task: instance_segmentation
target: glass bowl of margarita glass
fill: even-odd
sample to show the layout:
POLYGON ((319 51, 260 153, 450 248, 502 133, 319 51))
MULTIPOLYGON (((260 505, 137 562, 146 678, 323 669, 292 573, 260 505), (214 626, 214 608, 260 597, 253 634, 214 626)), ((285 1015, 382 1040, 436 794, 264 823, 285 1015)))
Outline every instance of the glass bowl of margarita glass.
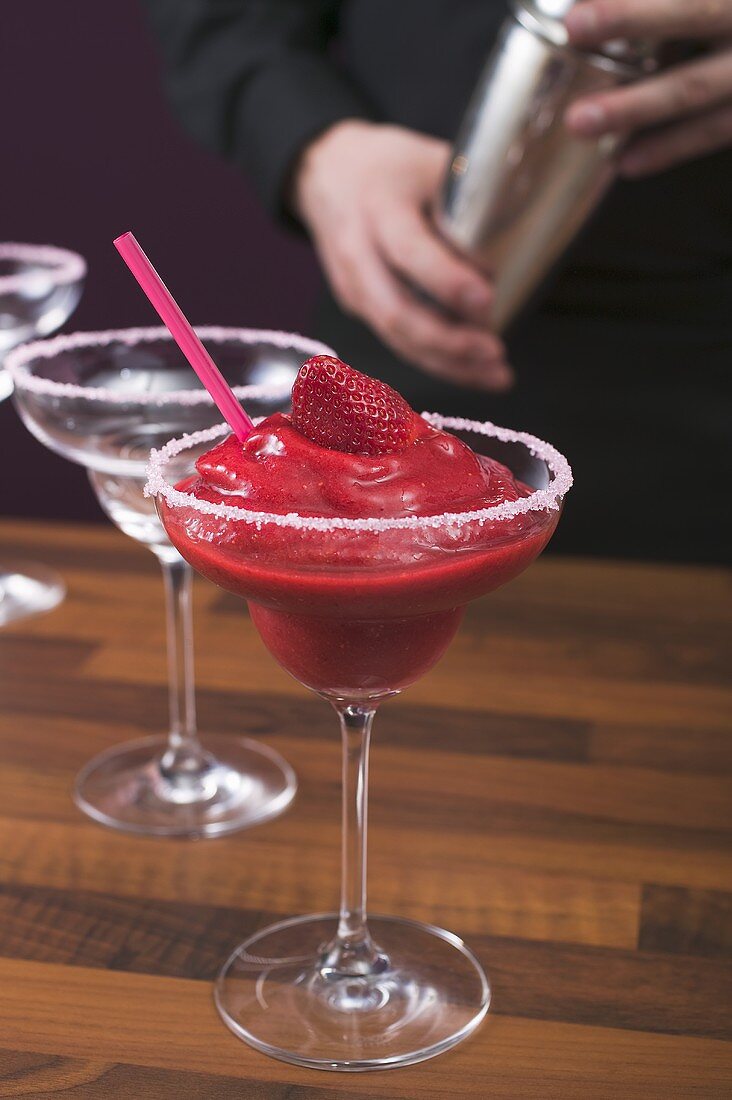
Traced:
MULTIPOLYGON (((530 565, 551 538, 572 480, 569 464, 553 447, 529 435, 490 424, 423 414, 429 425, 460 437, 477 455, 500 461, 522 484, 523 496, 477 510, 390 518, 306 514, 249 509, 206 490, 191 491, 200 481, 179 478, 181 457, 217 443, 229 431, 225 425, 171 442, 151 456, 147 491, 154 495, 171 542, 199 572, 247 600, 253 620, 270 652, 288 672, 335 707, 341 728, 343 789, 340 911, 291 918, 256 933, 232 953, 216 982, 216 1005, 229 1029, 256 1048, 283 1061, 321 1069, 356 1071, 407 1065, 436 1055, 464 1039, 479 1025, 489 1007, 490 986, 478 959, 456 934, 417 921, 366 914, 366 835, 369 743, 376 707, 423 676, 444 655, 469 603, 515 578, 530 565)), ((354 455, 329 452, 342 471, 354 455)), ((400 455, 388 455, 393 471, 400 455)))
MULTIPOLYGON (((92 818, 108 826, 145 835, 206 837, 219 835, 262 822, 284 811, 294 796, 297 781, 291 768, 274 750, 254 740, 210 734, 199 739, 196 721, 191 610, 192 570, 167 537, 152 501, 143 494, 149 452, 174 434, 195 433, 220 419, 215 406, 164 327, 73 334, 28 344, 12 352, 7 361, 17 409, 32 434, 53 451, 87 468, 90 482, 104 511, 122 532, 149 548, 160 562, 164 574, 167 620, 170 726, 167 733, 114 747, 91 760, 77 777, 74 794, 77 805, 92 818)), ((329 350, 314 341, 290 333, 214 327, 196 329, 238 397, 257 416, 288 408, 292 381, 303 358, 329 350)), ((174 464, 179 478, 189 472, 197 452, 194 445, 174 464)))
MULTIPOLYGON (((0 245, 0 400, 7 398, 12 391, 12 381, 7 371, 3 369, 3 359, 9 351, 26 341, 47 335, 61 327, 72 314, 80 299, 87 268, 85 260, 77 253, 52 246, 3 241, 0 245)), ((0 626, 34 614, 50 610, 62 601, 66 589, 60 577, 44 567, 22 563, 0 563, 0 626)))

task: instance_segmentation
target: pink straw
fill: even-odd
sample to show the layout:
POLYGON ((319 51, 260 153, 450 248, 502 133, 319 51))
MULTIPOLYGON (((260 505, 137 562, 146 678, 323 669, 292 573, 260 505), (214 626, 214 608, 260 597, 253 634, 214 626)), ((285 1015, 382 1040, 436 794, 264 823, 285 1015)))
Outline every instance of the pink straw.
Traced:
POLYGON ((113 241, 115 246, 187 360, 213 399, 225 419, 240 442, 244 442, 254 428, 254 424, 239 403, 231 389, 132 233, 126 232, 113 241))

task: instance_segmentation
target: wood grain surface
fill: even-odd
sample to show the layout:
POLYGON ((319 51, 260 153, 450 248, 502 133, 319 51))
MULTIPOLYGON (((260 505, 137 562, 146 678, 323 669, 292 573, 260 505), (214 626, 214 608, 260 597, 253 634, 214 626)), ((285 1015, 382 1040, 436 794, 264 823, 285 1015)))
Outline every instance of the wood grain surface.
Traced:
POLYGON ((59 610, 0 632, 0 1096, 79 1100, 349 1100, 366 1096, 391 1100, 677 1100, 732 1097, 732 966, 732 774, 731 579, 720 570, 545 558, 512 585, 470 608, 462 632, 439 667, 377 717, 371 788, 370 901, 373 910, 416 917, 448 927, 468 939, 492 977, 494 1008, 477 1035, 446 1055, 409 1069, 355 1076, 306 1071, 270 1060, 237 1041, 220 1023, 211 999, 211 979, 236 942, 275 917, 333 908, 338 893, 339 749, 331 711, 276 667, 251 626, 244 604, 200 580, 196 587, 197 678, 201 729, 261 737, 288 757, 299 775, 300 793, 288 815, 251 831, 203 843, 135 839, 86 821, 69 799, 73 775, 91 755, 122 740, 165 729, 166 703, 162 586, 153 556, 110 529, 4 522, 0 526, 0 560, 38 558, 62 571, 70 590, 59 610))

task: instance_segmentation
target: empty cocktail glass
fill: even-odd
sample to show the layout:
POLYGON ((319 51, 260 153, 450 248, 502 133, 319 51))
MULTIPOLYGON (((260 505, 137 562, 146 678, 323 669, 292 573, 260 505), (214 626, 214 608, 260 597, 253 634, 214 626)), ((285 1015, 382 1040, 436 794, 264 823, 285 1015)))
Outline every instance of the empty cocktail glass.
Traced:
MULTIPOLYGON (((164 328, 74 334, 20 347, 7 359, 18 410, 29 430, 49 448, 87 468, 92 485, 104 510, 122 531, 153 550, 163 568, 167 606, 170 724, 169 734, 115 747, 91 761, 76 779, 75 800, 82 810, 106 825, 143 834, 213 836, 255 824, 284 811, 295 793, 296 781, 291 768, 275 751, 254 741, 209 734, 199 742, 195 713, 191 611, 192 570, 167 538, 152 501, 142 494, 149 451, 175 434, 194 432, 220 420, 220 414, 164 328)), ((197 329, 231 386, 253 416, 287 408, 292 381, 303 358, 329 350, 302 337, 284 333, 208 327, 197 329)), ((197 451, 192 447, 175 466, 180 478, 189 472, 197 451)))
MULTIPOLYGON (((50 334, 64 324, 76 307, 81 295, 86 268, 84 259, 74 252, 50 246, 7 242, 0 244, 0 400, 7 398, 13 389, 9 374, 3 368, 3 359, 7 352, 26 341, 50 334)), ((15 621, 28 615, 50 610, 63 599, 65 587, 59 576, 44 567, 29 564, 24 561, 16 566, 11 563, 0 564, 0 626, 15 621)))

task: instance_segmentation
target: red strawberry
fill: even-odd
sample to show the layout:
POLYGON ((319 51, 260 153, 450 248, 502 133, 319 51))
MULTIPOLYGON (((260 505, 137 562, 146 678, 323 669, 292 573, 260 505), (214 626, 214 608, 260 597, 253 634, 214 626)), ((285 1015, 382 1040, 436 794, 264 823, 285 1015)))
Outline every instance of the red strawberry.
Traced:
POLYGON ((413 438, 415 414, 408 404, 394 389, 382 382, 353 369, 335 357, 320 354, 310 359, 300 369, 292 390, 292 424, 307 438, 323 447, 348 453, 374 455, 403 451, 413 438))

